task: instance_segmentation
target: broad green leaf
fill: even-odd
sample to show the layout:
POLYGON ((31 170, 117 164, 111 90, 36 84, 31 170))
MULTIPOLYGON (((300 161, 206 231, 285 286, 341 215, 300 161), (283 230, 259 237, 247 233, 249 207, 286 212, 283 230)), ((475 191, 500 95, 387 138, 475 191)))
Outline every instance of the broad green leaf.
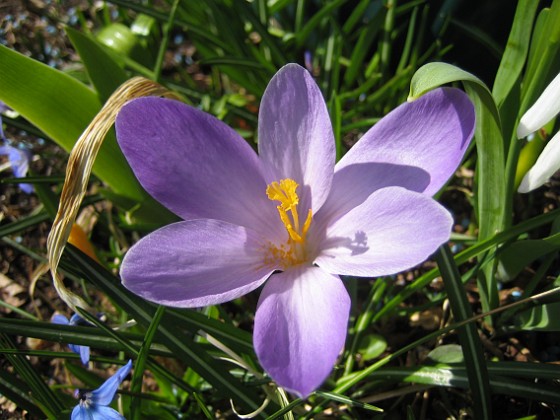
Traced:
POLYGON ((525 63, 528 52, 532 29, 538 4, 538 2, 533 0, 520 0, 517 7, 512 28, 508 40, 494 83, 492 92, 497 105, 501 107, 520 75, 525 63))
MULTIPOLYGON (((525 240, 515 242, 507 247, 500 253, 498 270, 502 281, 506 281, 514 279, 522 270, 534 261, 543 256, 552 252, 557 252, 560 248, 560 244, 558 240, 552 241, 548 240, 525 240)), ((556 238, 558 235, 554 235, 556 238)))
POLYGON ((362 357, 362 359, 366 361, 374 359, 378 357, 386 350, 387 346, 387 342, 384 337, 378 334, 370 334, 363 337, 361 341, 360 347, 358 350, 362 357))
POLYGON ((516 317, 516 325, 523 330, 528 330, 543 331, 556 332, 560 331, 560 302, 554 302, 537 306, 521 312, 516 317))
POLYGON ((460 345, 454 344, 448 344, 444 345, 440 345, 428 353, 427 359, 428 359, 436 363, 443 363, 447 364, 456 363, 464 363, 463 351, 460 345))
MULTIPOLYGON (((0 99, 17 111, 69 152, 76 141, 101 108, 101 104, 93 91, 81 83, 66 74, 0 45, 0 99)), ((107 183, 114 191, 141 202, 147 195, 141 188, 117 145, 114 135, 109 135, 102 146, 92 171, 103 181, 107 183)))
POLYGON ((123 63, 119 63, 112 52, 108 51, 95 40, 89 36, 70 27, 66 27, 65 30, 68 37, 78 53, 86 69, 90 80, 103 101, 106 101, 113 92, 123 83, 127 80, 127 76, 122 67, 123 63))
POLYGON ((544 89, 547 84, 557 73, 558 69, 553 66, 558 64, 557 57, 560 48, 560 26, 558 23, 560 20, 560 0, 554 0, 550 8, 542 10, 536 22, 524 80, 522 88, 522 99, 520 111, 520 115, 529 108, 544 89))

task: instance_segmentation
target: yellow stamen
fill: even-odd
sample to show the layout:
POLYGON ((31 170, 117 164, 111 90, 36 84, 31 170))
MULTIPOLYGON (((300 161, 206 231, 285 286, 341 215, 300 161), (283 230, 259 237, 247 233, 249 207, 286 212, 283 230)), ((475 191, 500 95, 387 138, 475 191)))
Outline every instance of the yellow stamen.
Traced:
POLYGON ((299 197, 297 193, 298 184, 292 179, 287 178, 280 181, 269 184, 266 191, 267 197, 272 201, 277 201, 280 203, 277 207, 280 218, 286 229, 289 235, 289 239, 287 243, 280 246, 269 244, 267 251, 266 263, 279 262, 283 268, 295 265, 300 264, 307 259, 305 243, 305 238, 311 224, 312 218, 312 211, 310 208, 302 230, 300 229, 299 216, 297 209, 299 202, 299 197))
POLYGON ((284 179, 279 182, 272 182, 267 188, 266 192, 269 199, 273 201, 280 201, 282 209, 285 211, 291 210, 291 208, 296 206, 299 202, 299 198, 296 192, 298 185, 294 180, 290 179, 284 179))

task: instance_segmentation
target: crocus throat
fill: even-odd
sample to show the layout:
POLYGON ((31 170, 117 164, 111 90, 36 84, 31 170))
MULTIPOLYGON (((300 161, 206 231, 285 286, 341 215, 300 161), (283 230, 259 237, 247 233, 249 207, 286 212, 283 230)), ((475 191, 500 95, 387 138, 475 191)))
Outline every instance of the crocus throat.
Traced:
POLYGON ((308 209, 307 218, 301 227, 297 207, 300 201, 297 192, 298 184, 292 179, 287 178, 277 182, 273 182, 267 186, 266 195, 272 201, 277 201, 280 203, 277 207, 280 218, 286 229, 289 236, 287 243, 278 245, 270 243, 268 247, 265 259, 265 264, 279 264, 283 269, 303 263, 307 260, 307 253, 305 241, 312 219, 312 210, 308 209))

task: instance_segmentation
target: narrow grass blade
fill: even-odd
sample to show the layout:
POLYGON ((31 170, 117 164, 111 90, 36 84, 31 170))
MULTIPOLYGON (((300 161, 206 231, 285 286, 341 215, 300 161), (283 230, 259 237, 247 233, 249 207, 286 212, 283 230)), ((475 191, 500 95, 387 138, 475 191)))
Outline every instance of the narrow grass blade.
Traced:
MULTIPOLYGON (((491 392, 484 356, 476 324, 470 323, 458 329, 460 343, 462 348, 470 386, 474 402, 473 407, 476 419, 491 419, 492 415, 490 398, 491 392)), ((457 322, 465 321, 472 316, 472 310, 469 305, 460 275, 452 254, 446 243, 436 252, 436 260, 441 273, 454 317, 457 322)))
MULTIPOLYGON (((383 368, 373 372, 369 377, 370 381, 377 378, 387 381, 401 382, 423 384, 442 387, 455 387, 469 390, 471 386, 468 376, 468 369, 463 365, 440 365, 434 366, 383 368)), ((518 379, 508 374, 515 374, 518 364, 508 366, 504 365, 498 368, 495 375, 490 362, 489 369, 492 374, 489 381, 492 392, 515 397, 556 404, 560 404, 560 393, 558 387, 547 383, 535 382, 535 376, 526 381, 518 379)), ((475 416, 474 418, 483 419, 475 416)))
MULTIPOLYGON (((38 374, 36 370, 25 356, 13 354, 6 354, 5 357, 11 363, 15 370, 21 378, 29 387, 32 396, 44 412, 50 418, 55 419, 60 412, 64 410, 64 407, 57 397, 38 374)), ((4 334, 0 334, 0 348, 15 348, 15 344, 12 342, 11 338, 4 334)))
POLYGON ((0 369, 0 394, 14 403, 15 403, 20 410, 26 410, 32 417, 41 418, 44 414, 35 404, 33 400, 30 396, 31 391, 25 382, 21 381, 18 377, 10 373, 4 369, 0 369))
MULTIPOLYGON (((145 366, 150 350, 151 345, 160 322, 165 311, 165 306, 159 306, 154 316, 146 333, 135 364, 135 368, 132 379, 131 386, 131 392, 136 393, 141 393, 145 366)), ((133 397, 130 407, 131 418, 136 420, 140 419, 140 399, 133 397)))

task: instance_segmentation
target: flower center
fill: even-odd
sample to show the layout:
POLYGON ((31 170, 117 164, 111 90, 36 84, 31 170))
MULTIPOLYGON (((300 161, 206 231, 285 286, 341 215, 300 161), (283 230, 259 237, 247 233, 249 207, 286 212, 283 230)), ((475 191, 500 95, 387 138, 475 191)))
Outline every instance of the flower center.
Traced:
POLYGON ((87 409, 92 405, 92 394, 91 392, 79 391, 79 397, 80 401, 79 404, 83 407, 87 409))
POLYGON ((299 201, 299 197, 297 193, 298 184, 292 179, 284 179, 279 182, 273 182, 267 186, 266 195, 272 201, 277 201, 280 203, 277 207, 280 218, 288 233, 289 238, 286 243, 278 245, 269 243, 265 259, 265 264, 278 264, 284 269, 288 267, 300 264, 307 260, 307 252, 305 244, 306 236, 312 220, 312 209, 308 210, 307 217, 303 225, 300 225, 299 216, 297 208, 299 201))

